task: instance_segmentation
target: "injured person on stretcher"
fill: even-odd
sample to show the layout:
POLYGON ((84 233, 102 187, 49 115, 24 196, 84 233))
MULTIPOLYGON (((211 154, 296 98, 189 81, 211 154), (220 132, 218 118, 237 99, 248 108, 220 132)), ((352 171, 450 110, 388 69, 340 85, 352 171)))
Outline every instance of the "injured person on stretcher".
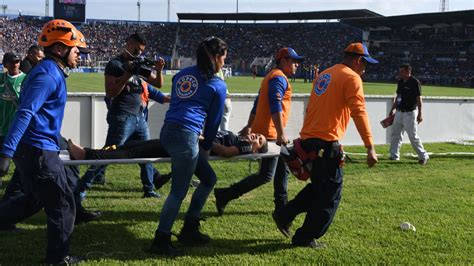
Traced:
MULTIPOLYGON (((102 149, 95 149, 85 148, 75 144, 70 139, 68 142, 68 148, 71 160, 95 160, 118 159, 147 158, 170 157, 161 144, 159 138, 145 141, 131 141, 119 146, 114 145, 106 147, 102 149)), ((230 157, 240 155, 256 153, 266 153, 268 150, 268 144, 266 138, 261 134, 257 134, 253 133, 247 136, 238 136, 232 132, 223 130, 217 133, 211 149, 211 155, 215 155, 225 157, 230 157)))

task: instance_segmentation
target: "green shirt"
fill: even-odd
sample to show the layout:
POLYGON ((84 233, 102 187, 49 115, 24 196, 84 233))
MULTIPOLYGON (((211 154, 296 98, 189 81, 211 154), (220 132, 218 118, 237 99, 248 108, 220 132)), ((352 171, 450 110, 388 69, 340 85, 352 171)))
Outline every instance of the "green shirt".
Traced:
POLYGON ((21 73, 15 76, 11 76, 6 73, 2 73, 4 74, 0 74, 0 136, 6 136, 9 130, 11 123, 16 112, 18 106, 21 86, 27 75, 23 73, 21 73))

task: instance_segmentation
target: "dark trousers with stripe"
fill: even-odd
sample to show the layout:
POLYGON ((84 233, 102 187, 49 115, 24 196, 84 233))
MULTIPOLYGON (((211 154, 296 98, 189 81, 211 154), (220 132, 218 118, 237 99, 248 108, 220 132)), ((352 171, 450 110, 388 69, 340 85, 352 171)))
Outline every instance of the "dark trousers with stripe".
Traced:
POLYGON ((282 218, 284 222, 292 222, 296 216, 302 213, 307 213, 302 227, 298 228, 293 237, 293 243, 301 244, 305 244, 324 235, 332 222, 339 204, 342 195, 343 171, 340 165, 340 160, 342 151, 337 142, 327 142, 316 139, 309 140, 304 140, 302 144, 304 149, 308 151, 314 150, 318 151, 322 148, 324 151, 323 156, 318 158, 312 162, 311 177, 311 182, 304 187, 297 195, 282 208, 278 210, 278 215, 282 218))
POLYGON ((60 260, 69 254, 70 239, 73 231, 76 210, 73 192, 68 183, 67 177, 62 163, 58 156, 58 152, 42 150, 27 144, 20 144, 13 159, 18 173, 22 193, 18 193, 2 203, 0 219, 0 224, 15 224, 25 219, 43 208, 47 216, 47 236, 46 263, 54 263, 60 260))

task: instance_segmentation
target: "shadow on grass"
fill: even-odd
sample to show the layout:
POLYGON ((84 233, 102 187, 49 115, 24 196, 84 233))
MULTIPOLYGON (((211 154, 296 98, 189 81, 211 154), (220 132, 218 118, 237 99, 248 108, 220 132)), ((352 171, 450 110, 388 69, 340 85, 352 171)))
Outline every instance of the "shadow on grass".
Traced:
MULTIPOLYGON (((88 228, 90 229, 102 223, 113 223, 124 224, 124 221, 134 221, 126 223, 131 225, 143 222, 159 222, 161 207, 147 211, 102 211, 102 216, 97 220, 91 223, 76 225, 75 228, 88 228)), ((46 216, 43 211, 41 211, 28 219, 22 222, 17 226, 21 228, 27 226, 46 226, 46 216)), ((271 213, 264 211, 229 211, 224 214, 224 216, 239 216, 246 215, 248 216, 253 215, 258 216, 268 214, 269 218, 271 213)), ((218 216, 216 212, 203 212, 201 217, 207 218, 218 219, 222 216, 218 216)), ((177 216, 176 221, 183 221, 187 212, 180 212, 177 216)))
MULTIPOLYGON (((126 223, 118 223, 112 224, 103 223, 99 224, 90 224, 90 226, 80 226, 75 229, 72 239, 71 254, 85 257, 90 261, 97 261, 107 259, 125 261, 133 261, 149 259, 161 259, 162 257, 156 255, 148 252, 153 239, 153 232, 149 232, 146 239, 139 238, 128 228, 134 224, 126 223)), ((31 265, 38 264, 44 257, 46 244, 45 229, 38 229, 25 230, 21 232, 9 233, 0 232, 0 265, 31 265)), ((290 244, 281 239, 226 239, 214 237, 208 245, 201 247, 191 247, 176 245, 183 250, 186 256, 200 257, 204 258, 219 255, 260 254, 272 253, 279 250, 291 248, 290 244)), ((164 256, 163 259, 169 259, 164 256)))

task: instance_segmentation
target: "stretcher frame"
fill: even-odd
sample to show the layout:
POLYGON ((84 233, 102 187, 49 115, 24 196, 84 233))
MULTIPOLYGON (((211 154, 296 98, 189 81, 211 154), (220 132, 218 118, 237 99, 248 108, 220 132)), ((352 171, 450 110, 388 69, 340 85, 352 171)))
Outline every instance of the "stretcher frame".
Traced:
MULTIPOLYGON (((98 165, 121 164, 135 164, 158 163, 167 163, 171 162, 171 158, 142 158, 120 159, 93 160, 74 160, 70 159, 69 152, 64 150, 62 150, 59 155, 64 165, 98 165)), ((258 153, 242 155, 235 156, 231 157, 211 156, 209 157, 209 161, 230 160, 256 160, 264 158, 278 157, 280 154, 280 147, 273 142, 268 142, 268 152, 264 153, 258 153)))

